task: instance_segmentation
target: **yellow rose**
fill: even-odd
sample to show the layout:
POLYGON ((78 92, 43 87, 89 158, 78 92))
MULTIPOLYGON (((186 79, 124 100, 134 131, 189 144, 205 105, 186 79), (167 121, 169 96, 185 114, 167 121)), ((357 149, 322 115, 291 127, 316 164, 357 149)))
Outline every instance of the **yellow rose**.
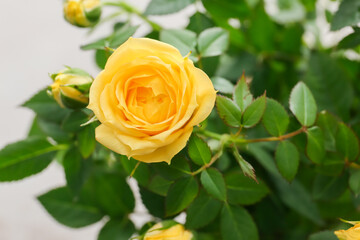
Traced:
POLYGON ((50 87, 51 94, 60 106, 64 108, 66 107, 75 109, 79 108, 83 108, 87 106, 89 101, 88 94, 91 83, 92 85, 93 78, 89 74, 84 71, 80 69, 74 68, 67 68, 57 73, 50 75, 54 82, 50 87))
POLYGON ((64 3, 64 16, 67 21, 73 25, 81 27, 88 27, 94 25, 99 19, 101 15, 101 4, 100 0, 66 0, 64 3))
POLYGON ((336 236, 337 236, 339 240, 359 240, 360 238, 360 225, 359 223, 354 226, 346 230, 339 230, 334 232, 336 236))
POLYGON ((173 156, 183 149, 192 132, 194 126, 205 120, 212 110, 215 102, 216 93, 209 77, 201 70, 195 67, 187 57, 183 58, 177 49, 167 44, 154 40, 143 38, 130 38, 115 51, 108 60, 104 69, 96 78, 90 90, 90 103, 88 107, 95 113, 101 124, 96 130, 96 139, 105 146, 118 153, 145 162, 170 162, 173 156))
POLYGON ((162 229, 163 227, 162 223, 158 223, 153 226, 153 227, 149 229, 145 235, 143 240, 190 240, 193 238, 193 234, 189 231, 185 230, 183 226, 179 224, 174 225, 169 228, 165 229, 162 229))

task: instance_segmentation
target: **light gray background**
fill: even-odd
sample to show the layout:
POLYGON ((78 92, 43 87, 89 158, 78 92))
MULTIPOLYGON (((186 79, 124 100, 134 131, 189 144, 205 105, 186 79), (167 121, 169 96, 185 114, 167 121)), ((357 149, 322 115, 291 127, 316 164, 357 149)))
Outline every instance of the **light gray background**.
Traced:
MULTIPOLYGON (((11 142, 19 140, 25 137, 33 115, 30 110, 18 107, 26 100, 39 90, 52 83, 47 74, 61 69, 65 65, 82 68, 95 76, 98 71, 93 62, 93 51, 85 52, 80 50, 79 46, 99 36, 103 36, 109 31, 110 27, 102 28, 89 38, 86 30, 77 28, 67 24, 62 18, 62 0, 0 0, 0 7, 1 11, 0 19, 0 148, 11 142)), ((65 183, 63 172, 54 162, 50 167, 40 174, 18 182, 0 183, 0 240, 55 240, 74 239, 95 240, 102 223, 98 223, 82 229, 71 229, 57 223, 52 217, 48 215, 34 197, 38 195, 65 183)), ((303 39, 310 45, 314 42, 315 37, 312 32, 314 28, 319 28, 322 42, 326 45, 332 45, 341 37, 350 33, 351 29, 346 29, 336 34, 329 33, 329 28, 322 17, 314 26, 308 26, 308 30, 303 39)), ((177 14, 163 17, 156 17, 152 19, 167 28, 174 28, 186 25, 190 15, 196 10, 190 7, 177 14)), ((147 216, 143 214, 144 210, 141 206, 137 206, 138 215, 132 216, 138 225, 145 220, 147 216)), ((329 8, 335 12, 337 5, 328 0, 320 0, 318 8, 329 8)), ((149 0, 128 0, 128 2, 143 10, 149 0)), ((135 35, 139 36, 145 32, 147 28, 145 24, 135 35)), ((134 23, 140 23, 139 19, 134 18, 134 23)), ((274 0, 267 0, 267 2, 274 2, 274 0)), ((271 12, 271 5, 267 10, 271 12)))
MULTIPOLYGON (((93 51, 83 51, 79 49, 80 45, 107 34, 112 28, 104 26, 89 37, 86 30, 71 26, 63 20, 61 0, 0 0, 0 7, 1 11, 0 18, 0 132, 0 148, 11 142, 19 140, 25 137, 34 114, 29 110, 19 106, 38 91, 51 83, 48 73, 60 70, 65 65, 82 68, 95 76, 99 71, 93 63, 93 51)), ((51 189, 65 184, 63 170, 55 162, 50 167, 40 174, 33 176, 21 181, 8 183, 0 183, 0 240, 62 240, 67 239, 90 240, 95 239, 103 223, 98 223, 88 227, 79 229, 72 229, 59 224, 44 210, 35 197, 51 189)), ((195 9, 189 8, 180 13, 170 16, 153 18, 167 28, 183 26, 187 23, 188 16, 193 13, 195 9)), ((132 216, 138 224, 147 219, 143 207, 137 206, 138 215, 132 216)), ((144 9, 149 0, 127 1, 140 9, 144 9)), ((148 29, 145 23, 138 31, 135 36, 141 36, 148 29)), ((134 18, 134 23, 140 23, 140 19, 134 18)))

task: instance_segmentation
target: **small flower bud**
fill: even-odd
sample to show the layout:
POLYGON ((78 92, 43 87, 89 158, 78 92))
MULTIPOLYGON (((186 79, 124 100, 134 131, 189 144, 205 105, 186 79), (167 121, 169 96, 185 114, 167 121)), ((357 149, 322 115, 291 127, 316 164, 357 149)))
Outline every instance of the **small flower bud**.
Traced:
POLYGON ((86 72, 80 69, 74 68, 67 68, 59 72, 52 74, 51 77, 54 81, 50 88, 50 93, 57 102, 61 107, 65 108, 65 107, 73 109, 83 108, 87 106, 89 101, 88 96, 90 87, 94 79, 86 72))
POLYGON ((101 5, 100 0, 65 0, 64 3, 64 16, 67 21, 73 25, 80 27, 89 27, 93 25, 100 19, 101 13, 101 5))

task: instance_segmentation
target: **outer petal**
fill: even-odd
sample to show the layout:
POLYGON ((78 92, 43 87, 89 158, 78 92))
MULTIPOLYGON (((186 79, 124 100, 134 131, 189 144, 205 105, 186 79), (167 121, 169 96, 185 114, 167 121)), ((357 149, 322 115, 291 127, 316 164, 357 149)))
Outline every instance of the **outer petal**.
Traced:
POLYGON ((150 163, 151 162, 166 162, 170 164, 172 158, 185 147, 188 139, 189 139, 193 129, 192 127, 185 132, 177 139, 175 141, 168 145, 161 147, 157 149, 153 152, 149 154, 141 155, 133 155, 132 157, 137 160, 150 163))
POLYGON ((207 75, 200 69, 195 67, 191 61, 186 61, 185 63, 189 74, 191 79, 195 83, 193 83, 196 90, 196 101, 198 105, 197 110, 193 114, 192 118, 187 124, 187 126, 194 126, 205 120, 211 112, 214 106, 216 98, 216 92, 211 81, 207 75))
POLYGON ((119 141, 114 130, 103 124, 102 124, 96 128, 95 133, 95 137, 97 141, 111 150, 120 154, 129 156, 130 152, 131 152, 130 148, 126 145, 119 141))
MULTIPOLYGON (((113 129, 103 124, 102 124, 96 128, 96 139, 97 141, 113 151, 123 155, 130 156, 137 160, 144 162, 166 162, 170 163, 171 159, 186 146, 187 140, 189 139, 193 129, 191 128, 178 137, 177 139, 170 144, 164 146, 156 149, 147 153, 145 148, 144 151, 141 155, 133 155, 134 151, 132 151, 130 147, 123 143, 118 137, 113 129)), ((140 144, 142 139, 139 139, 140 144)))
POLYGON ((100 98, 101 94, 105 87, 112 79, 112 77, 108 75, 105 71, 103 71, 99 73, 99 74, 92 83, 89 94, 89 104, 87 108, 91 109, 100 121, 102 122, 106 121, 106 120, 102 111, 100 108, 100 98))
POLYGON ((168 44, 158 41, 147 38, 132 38, 130 37, 127 41, 118 48, 115 51, 109 58, 107 62, 104 70, 112 74, 118 72, 122 64, 127 63, 139 58, 147 56, 161 56, 162 54, 170 56, 174 58, 178 61, 184 61, 179 51, 174 47, 168 44))

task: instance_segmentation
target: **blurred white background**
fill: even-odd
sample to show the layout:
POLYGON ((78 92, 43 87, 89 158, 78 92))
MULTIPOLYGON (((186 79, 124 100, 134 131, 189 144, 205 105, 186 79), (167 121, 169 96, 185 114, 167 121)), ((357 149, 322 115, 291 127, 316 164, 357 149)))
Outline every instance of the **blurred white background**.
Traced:
MULTIPOLYGON (((0 0, 0 7, 2 11, 0 18, 0 27, 1 31, 0 46, 0 149, 9 143, 20 140, 26 136, 33 114, 30 110, 20 107, 20 105, 38 91, 51 83, 48 73, 55 72, 62 69, 64 65, 81 68, 95 76, 99 71, 93 61, 93 51, 81 51, 79 46, 99 37, 106 36, 111 26, 100 28, 89 37, 86 30, 77 28, 70 25, 63 19, 62 10, 62 0, 0 0)), ((42 207, 35 197, 51 189, 65 184, 65 179, 61 167, 54 163, 42 173, 17 182, 5 183, 0 183, 0 240, 62 240, 66 239, 89 240, 96 239, 97 234, 103 223, 98 223, 82 229, 71 229, 56 222, 42 207)), ((168 28, 173 28, 186 25, 189 17, 195 9, 189 8, 175 15, 153 18, 153 20, 168 28)), ((127 2, 144 10, 149 0, 132 0, 127 2)), ((147 31, 147 27, 145 23, 134 36, 140 36, 147 31)), ((134 23, 142 22, 135 18, 134 23)))

